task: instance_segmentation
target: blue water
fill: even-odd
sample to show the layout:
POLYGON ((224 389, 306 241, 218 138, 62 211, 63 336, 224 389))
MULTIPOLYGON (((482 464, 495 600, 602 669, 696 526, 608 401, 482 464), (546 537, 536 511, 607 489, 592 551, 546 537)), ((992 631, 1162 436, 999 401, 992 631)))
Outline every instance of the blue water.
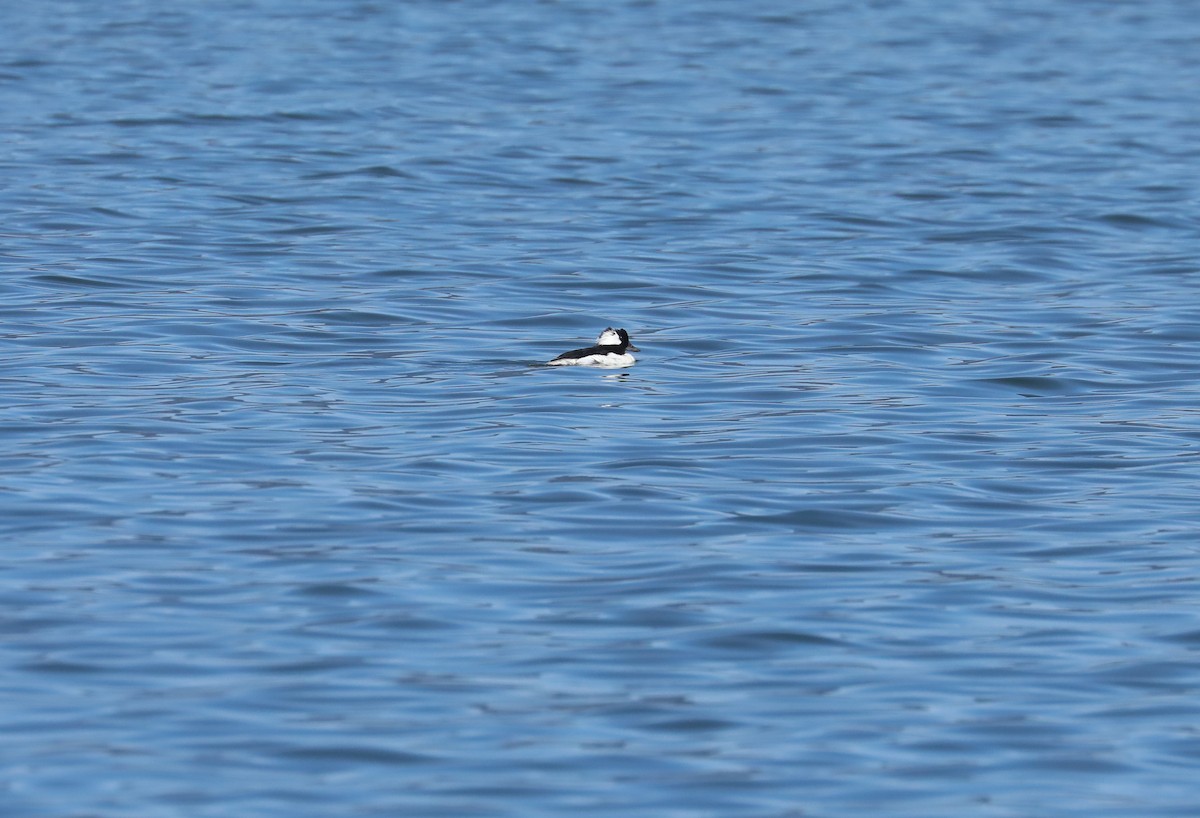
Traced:
POLYGON ((1200 147, 1200 20, 1190 2, 695 1, 433 2, 47 0, 0 11, 0 780, 0 813, 7 818, 317 818, 328 816, 842 818, 1194 817, 1200 796, 1200 147), (611 325, 626 327, 643 352, 621 372, 539 366, 611 325))

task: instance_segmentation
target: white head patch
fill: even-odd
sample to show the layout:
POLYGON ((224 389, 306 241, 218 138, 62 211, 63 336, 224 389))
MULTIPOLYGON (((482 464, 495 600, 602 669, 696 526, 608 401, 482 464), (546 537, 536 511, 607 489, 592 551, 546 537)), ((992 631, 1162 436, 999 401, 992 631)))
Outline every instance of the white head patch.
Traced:
POLYGON ((621 339, 615 329, 607 328, 598 336, 596 343, 598 345, 618 345, 621 343, 621 339))

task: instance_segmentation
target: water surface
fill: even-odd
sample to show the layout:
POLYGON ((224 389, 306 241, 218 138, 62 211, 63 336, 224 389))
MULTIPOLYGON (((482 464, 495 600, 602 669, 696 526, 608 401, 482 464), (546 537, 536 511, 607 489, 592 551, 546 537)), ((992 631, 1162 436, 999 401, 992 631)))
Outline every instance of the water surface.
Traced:
POLYGON ((1194 816, 1200 736, 1196 554, 1200 521, 1200 327, 1196 152, 1200 25, 1184 3, 971 3, 469 2, 78 2, 56 0, 4 11, 1 39, 0 528, 4 684, 0 789, 13 818, 656 815, 729 817, 1194 816), (610 325, 626 327, 643 353, 623 372, 540 366, 610 325))

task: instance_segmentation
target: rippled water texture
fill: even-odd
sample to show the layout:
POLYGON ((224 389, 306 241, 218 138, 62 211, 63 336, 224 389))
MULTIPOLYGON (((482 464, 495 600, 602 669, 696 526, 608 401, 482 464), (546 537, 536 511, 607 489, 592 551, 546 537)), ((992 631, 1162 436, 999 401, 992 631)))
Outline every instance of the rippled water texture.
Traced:
POLYGON ((337 818, 348 816, 878 818, 1195 816, 1200 738, 1198 163, 1200 16, 1181 2, 720 2, 432 2, 47 0, 0 11, 0 534, 1 796, 5 818, 337 818), (540 366, 610 326, 626 327, 643 352, 621 372, 540 366))

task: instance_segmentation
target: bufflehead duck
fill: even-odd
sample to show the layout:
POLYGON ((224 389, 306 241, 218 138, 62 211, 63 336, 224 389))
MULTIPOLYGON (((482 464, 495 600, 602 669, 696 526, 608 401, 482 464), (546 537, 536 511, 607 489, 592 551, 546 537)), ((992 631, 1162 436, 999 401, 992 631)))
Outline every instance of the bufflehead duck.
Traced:
POLYGON ((630 366, 636 361, 626 350, 640 351, 637 347, 631 344, 629 336, 625 329, 614 329, 610 327, 605 329, 598 337, 595 345, 591 347, 567 351, 547 363, 552 366, 571 365, 579 365, 609 368, 618 368, 630 366))

